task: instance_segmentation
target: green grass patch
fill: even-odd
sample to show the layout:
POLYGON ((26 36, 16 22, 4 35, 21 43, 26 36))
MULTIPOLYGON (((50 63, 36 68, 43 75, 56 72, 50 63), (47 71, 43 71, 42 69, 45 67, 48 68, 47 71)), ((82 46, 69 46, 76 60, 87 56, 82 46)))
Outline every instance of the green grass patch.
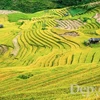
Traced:
POLYGON ((95 43, 97 44, 91 44, 91 47, 96 48, 100 47, 100 43, 95 43))
POLYGON ((79 9, 79 7, 75 8, 77 7, 73 7, 69 9, 70 14, 73 16, 85 13, 86 11, 87 10, 80 7, 79 9))
POLYGON ((19 20, 28 20, 29 19, 27 15, 28 14, 20 13, 16 13, 12 14, 9 14, 8 16, 8 20, 11 22, 17 22, 19 20))
POLYGON ((88 6, 78 6, 76 7, 71 7, 70 6, 69 11, 72 16, 80 15, 86 13, 86 12, 91 10, 92 9, 96 7, 88 6))
POLYGON ((11 22, 17 22, 19 20, 29 20, 33 18, 34 17, 40 17, 44 15, 46 13, 43 11, 39 11, 41 12, 32 13, 34 14, 30 13, 29 14, 23 13, 17 13, 9 14, 8 16, 8 20, 11 22))

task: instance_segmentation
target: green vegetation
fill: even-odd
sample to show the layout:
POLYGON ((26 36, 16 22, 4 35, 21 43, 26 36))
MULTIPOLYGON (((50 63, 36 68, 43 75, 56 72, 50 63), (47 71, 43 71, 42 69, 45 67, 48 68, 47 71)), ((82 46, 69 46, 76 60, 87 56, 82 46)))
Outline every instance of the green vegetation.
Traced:
POLYGON ((85 5, 87 6, 82 6, 72 7, 69 9, 69 13, 70 12, 72 16, 79 15, 83 14, 94 8, 95 8, 95 6, 91 6, 85 5))
POLYGON ((19 75, 18 78, 23 79, 27 79, 33 76, 34 75, 30 73, 26 73, 26 74, 19 75))
POLYGON ((19 20, 28 20, 29 19, 27 15, 27 14, 20 13, 17 13, 13 14, 9 14, 8 17, 9 21, 12 22, 17 22, 19 20))
POLYGON ((96 43, 98 44, 91 44, 91 47, 96 48, 100 47, 100 43, 96 43))
POLYGON ((0 3, 0 9, 13 10, 18 10, 24 12, 30 13, 31 12, 36 12, 42 10, 48 9, 61 8, 62 7, 76 5, 83 4, 95 1, 100 1, 98 0, 8 0, 10 1, 5 0, 1 0, 0 3))
POLYGON ((57 1, 64 4, 68 6, 70 5, 70 6, 74 5, 85 4, 91 2, 98 1, 100 0, 55 0, 57 1))
POLYGON ((31 12, 36 12, 42 10, 54 8, 61 7, 62 7, 64 6, 56 2, 53 2, 53 0, 12 0, 6 1, 8 0, 3 0, 1 1, 0 2, 0 9, 17 10, 24 12, 30 13, 31 12))

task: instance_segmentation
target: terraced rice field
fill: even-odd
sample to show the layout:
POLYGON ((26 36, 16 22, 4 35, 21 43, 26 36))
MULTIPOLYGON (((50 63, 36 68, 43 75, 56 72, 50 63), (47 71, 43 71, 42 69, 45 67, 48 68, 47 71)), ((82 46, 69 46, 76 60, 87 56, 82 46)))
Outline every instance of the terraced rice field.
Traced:
MULTIPOLYGON (((56 9, 48 10, 40 12, 46 15, 41 15, 37 17, 32 16, 31 20, 24 20, 22 19, 17 22, 9 22, 8 16, 3 13, 0 16, 0 24, 4 24, 4 28, 0 28, 0 100, 100 100, 100 91, 96 97, 94 91, 87 97, 78 92, 74 95, 70 93, 70 84, 77 84, 81 86, 94 86, 99 88, 100 84, 99 78, 100 56, 100 43, 89 46, 84 45, 84 41, 92 37, 100 37, 100 24, 98 21, 98 17, 96 17, 100 12, 100 8, 99 4, 95 4, 95 8, 85 12, 85 13, 73 16, 71 14, 69 11, 70 8, 56 9), (24 24, 17 24, 22 22, 24 24)), ((93 4, 90 6, 94 6, 93 4)), ((85 90, 85 94, 87 93, 85 90)))

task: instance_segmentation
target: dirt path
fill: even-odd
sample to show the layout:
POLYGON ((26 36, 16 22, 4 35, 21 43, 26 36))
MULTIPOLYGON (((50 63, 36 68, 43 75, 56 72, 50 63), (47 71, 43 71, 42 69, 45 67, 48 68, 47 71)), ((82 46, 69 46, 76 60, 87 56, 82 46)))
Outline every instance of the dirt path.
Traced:
POLYGON ((100 13, 97 13, 94 17, 97 21, 99 24, 100 22, 100 13))
MULTIPOLYGON (((90 6, 96 5, 100 4, 100 1, 96 1, 98 2, 89 3, 90 6)), ((88 4, 87 3, 87 5, 88 5, 88 4)))
POLYGON ((18 43, 18 38, 20 35, 21 34, 18 35, 14 38, 12 42, 13 42, 14 48, 12 52, 11 53, 12 55, 17 56, 18 53, 20 49, 20 47, 18 43))
POLYGON ((0 45, 0 54, 3 54, 7 52, 8 51, 8 47, 4 45, 0 45))
POLYGON ((0 10, 0 14, 8 14, 17 13, 19 11, 7 10, 0 10))

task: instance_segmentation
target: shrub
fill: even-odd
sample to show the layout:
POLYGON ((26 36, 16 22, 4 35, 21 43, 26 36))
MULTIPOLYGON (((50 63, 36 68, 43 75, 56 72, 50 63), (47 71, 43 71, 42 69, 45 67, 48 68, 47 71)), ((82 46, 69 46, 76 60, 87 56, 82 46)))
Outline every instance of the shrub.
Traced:
POLYGON ((42 25, 42 30, 46 30, 47 28, 46 29, 47 26, 44 22, 42 25))
POLYGON ((19 75, 18 78, 23 79, 27 79, 33 76, 34 75, 30 73, 26 73, 26 74, 19 75))
POLYGON ((84 22, 87 22, 88 20, 89 19, 85 17, 81 20, 84 22))
POLYGON ((17 22, 16 24, 21 26, 22 25, 24 24, 24 21, 20 21, 22 22, 17 22))
POLYGON ((90 45, 89 41, 84 41, 84 45, 88 46, 89 45, 90 45))
POLYGON ((0 24, 0 28, 3 28, 4 27, 3 24, 0 24))
POLYGON ((47 28, 46 27, 42 27, 42 30, 47 30, 47 28))

